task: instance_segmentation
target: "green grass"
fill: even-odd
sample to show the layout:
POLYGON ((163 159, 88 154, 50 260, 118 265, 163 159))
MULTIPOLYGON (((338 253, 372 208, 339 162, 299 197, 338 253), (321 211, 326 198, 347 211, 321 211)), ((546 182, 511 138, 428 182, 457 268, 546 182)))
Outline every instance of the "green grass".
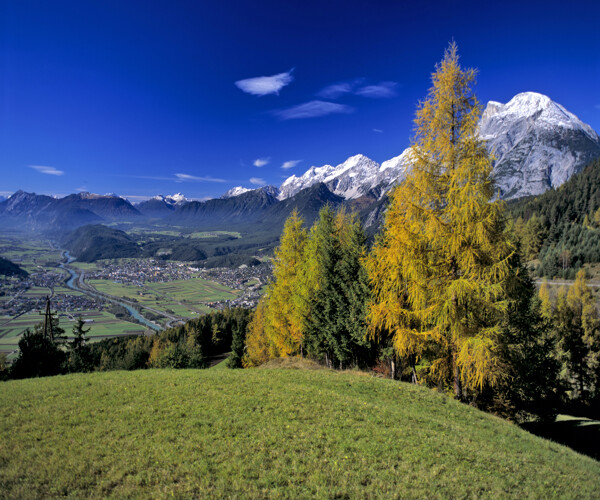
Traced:
POLYGON ((269 497, 304 498, 397 498, 598 498, 600 494, 600 463, 557 444, 536 437, 508 423, 461 404, 428 389, 352 373, 311 370, 256 369, 252 370, 155 370, 82 374, 3 383, 0 393, 0 495, 6 498, 89 497, 183 498, 210 497, 262 498, 269 497))

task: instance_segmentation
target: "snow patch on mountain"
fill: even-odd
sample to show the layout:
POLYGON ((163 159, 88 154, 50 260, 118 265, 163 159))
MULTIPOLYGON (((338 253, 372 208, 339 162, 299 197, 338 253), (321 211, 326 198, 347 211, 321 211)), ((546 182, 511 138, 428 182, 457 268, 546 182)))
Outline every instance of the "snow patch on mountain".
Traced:
POLYGON ((165 196, 161 194, 157 195, 152 198, 154 200, 161 201, 169 205, 180 205, 186 203, 190 201, 184 195, 180 193, 175 193, 177 194, 169 195, 165 196))

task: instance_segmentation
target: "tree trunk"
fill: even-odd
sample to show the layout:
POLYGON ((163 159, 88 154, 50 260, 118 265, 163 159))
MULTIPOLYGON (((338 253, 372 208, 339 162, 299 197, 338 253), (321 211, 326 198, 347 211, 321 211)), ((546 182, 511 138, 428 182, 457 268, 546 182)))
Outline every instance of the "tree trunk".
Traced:
POLYGON ((456 400, 462 400, 462 391, 460 377, 460 373, 459 368, 457 364, 456 357, 457 357, 456 346, 453 346, 452 360, 452 364, 454 384, 454 392, 456 400))
POLYGON ((393 359, 393 357, 390 362, 391 372, 391 379, 394 380, 395 380, 395 363, 393 359))

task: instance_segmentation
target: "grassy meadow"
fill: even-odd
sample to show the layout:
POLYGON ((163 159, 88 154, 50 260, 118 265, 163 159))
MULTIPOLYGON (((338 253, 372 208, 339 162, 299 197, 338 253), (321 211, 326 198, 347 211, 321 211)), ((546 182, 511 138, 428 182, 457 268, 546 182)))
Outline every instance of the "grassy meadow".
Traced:
POLYGON ((511 424, 450 399, 431 390, 353 372, 337 372, 321 369, 280 369, 273 362, 267 368, 248 370, 154 370, 84 374, 4 382, 0 394, 0 485, 0 496, 7 498, 78 497, 194 498, 203 497, 447 498, 451 497, 520 498, 598 498, 600 494, 600 463, 553 442, 536 437, 511 424))

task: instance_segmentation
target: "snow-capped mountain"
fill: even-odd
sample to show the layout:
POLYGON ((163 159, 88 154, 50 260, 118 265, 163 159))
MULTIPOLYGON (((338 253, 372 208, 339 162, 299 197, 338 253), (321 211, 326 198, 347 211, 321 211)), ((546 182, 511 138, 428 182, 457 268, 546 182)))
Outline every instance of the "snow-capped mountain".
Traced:
POLYGON ((154 200, 161 201, 169 205, 180 205, 189 201, 182 193, 177 193, 173 195, 162 196, 164 195, 157 195, 152 198, 154 200))
POLYGON ((252 190, 253 189, 243 187, 241 186, 237 186, 233 188, 232 188, 226 192, 222 195, 221 196, 222 199, 225 199, 238 196, 244 193, 252 190))
MULTIPOLYGON (((482 139, 486 141, 488 148, 495 156, 494 174, 502 198, 507 199, 539 194, 552 187, 558 187, 592 160, 600 156, 600 138, 594 130, 560 105, 544 95, 532 92, 525 92, 517 95, 506 104, 490 101, 482 115, 479 126, 482 139)), ((359 153, 336 166, 326 165, 319 167, 313 166, 300 176, 293 175, 285 180, 279 189, 278 200, 284 200, 317 183, 325 183, 331 192, 346 199, 356 199, 375 188, 380 188, 381 195, 397 183, 403 180, 410 165, 410 147, 397 156, 380 164, 359 153)), ((238 187, 225 193, 224 198, 238 195, 250 189, 238 187)))
POLYGON ((524 92, 515 96, 506 104, 490 101, 483 114, 479 124, 481 137, 487 141, 488 148, 496 157, 494 173, 502 197, 507 199, 540 194, 549 189, 560 186, 592 160, 600 156, 600 138, 593 129, 563 107, 544 95, 532 92, 524 92))
POLYGON ((361 196, 379 184, 379 177, 381 166, 376 162, 363 155, 359 154, 349 158, 344 162, 334 167, 330 165, 319 167, 312 167, 301 176, 291 175, 280 187, 279 200, 287 199, 300 191, 320 182, 325 183, 331 192, 346 199, 354 199, 361 196))
POLYGON ((275 198, 277 198, 279 194, 279 190, 276 186, 270 185, 252 189, 239 186, 233 188, 229 190, 220 197, 222 199, 232 198, 251 191, 263 192, 275 198))

